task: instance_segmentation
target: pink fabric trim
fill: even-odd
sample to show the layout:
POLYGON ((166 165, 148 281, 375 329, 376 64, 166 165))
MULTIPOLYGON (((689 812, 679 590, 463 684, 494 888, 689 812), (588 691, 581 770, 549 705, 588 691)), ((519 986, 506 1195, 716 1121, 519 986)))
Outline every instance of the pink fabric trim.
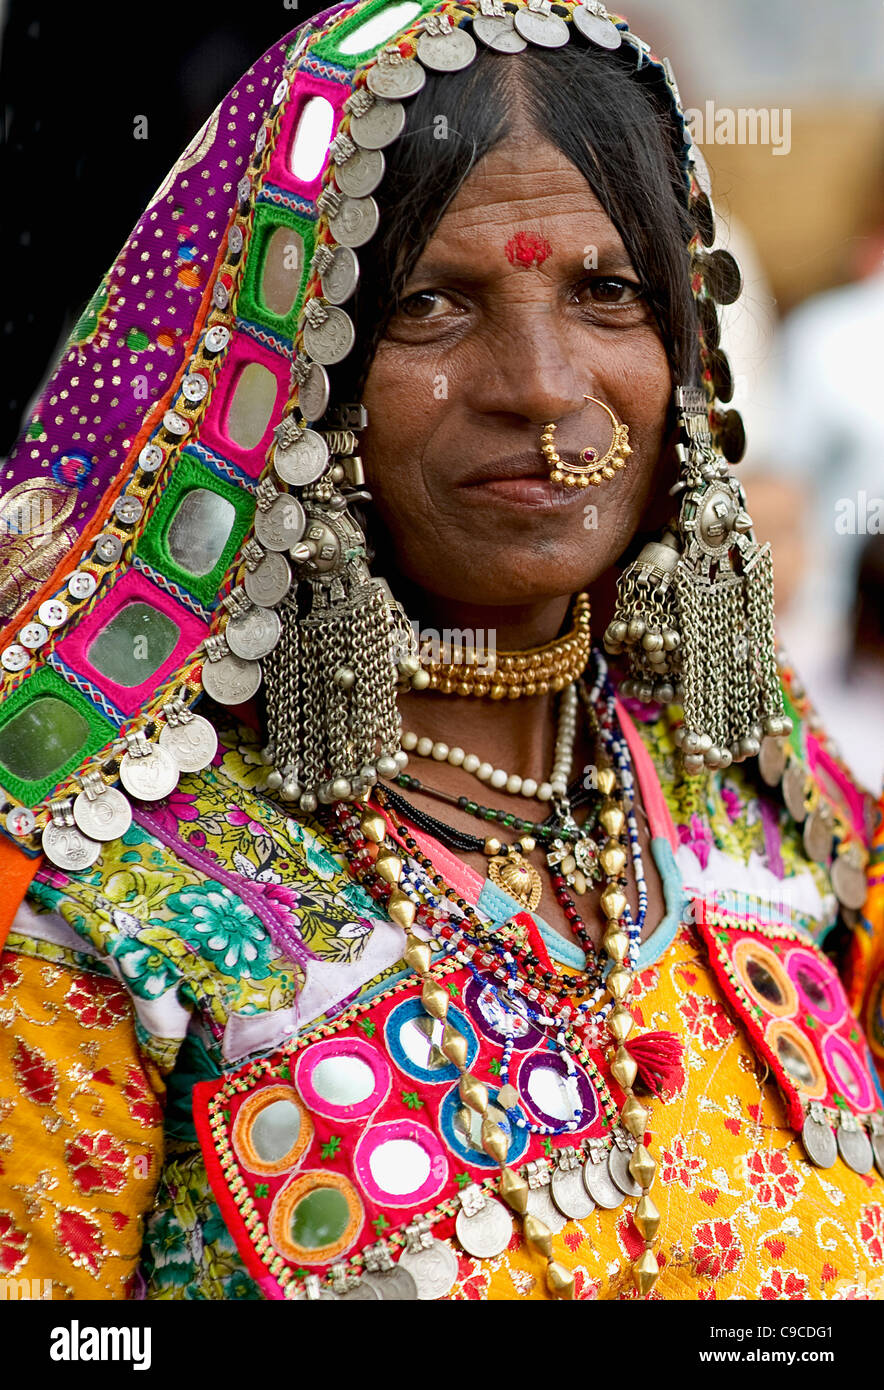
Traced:
POLYGON ((200 441, 236 464, 251 478, 258 478, 264 470, 266 454, 272 435, 273 421, 280 419, 288 395, 289 361, 268 350, 247 335, 240 333, 234 339, 216 384, 200 433, 200 441), (235 444, 226 434, 226 424, 231 403, 238 384, 241 370, 253 363, 260 363, 273 373, 277 382, 277 393, 264 434, 256 446, 247 450, 235 444))
POLYGON ((296 136, 301 114, 308 100, 315 96, 321 96, 331 103, 334 113, 329 139, 331 139, 338 124, 342 106, 348 95, 350 88, 339 82, 334 82, 300 71, 295 79, 287 113, 283 120, 267 173, 267 178, 269 182, 292 190, 306 199, 315 200, 321 188, 321 170, 312 181, 306 182, 298 178, 292 173, 289 163, 290 148, 296 136))
POLYGON ((197 649, 208 633, 208 626, 177 603, 174 599, 136 570, 130 569, 116 581, 108 593, 97 606, 56 648, 59 657, 77 672, 91 679, 125 716, 133 714, 161 687, 168 675, 178 667, 197 649), (135 601, 143 602, 165 614, 179 629, 179 637, 170 655, 158 669, 150 672, 139 686, 127 687, 116 684, 94 668, 87 658, 88 648, 98 633, 126 606, 135 601))
POLYGON ((821 782, 824 792, 828 790, 825 782, 831 781, 839 791, 842 802, 849 815, 854 833, 866 844, 868 844, 862 795, 847 775, 822 746, 813 734, 807 731, 806 742, 809 770, 816 781, 821 782))
POLYGON ((661 788, 656 768, 632 720, 619 698, 615 698, 615 708, 633 760, 645 811, 649 822, 652 838, 666 838, 675 853, 678 848, 678 840, 670 812, 661 788))
MULTIPOLYGON (((459 895, 475 905, 483 888, 485 880, 470 866, 461 861, 450 851, 433 837, 414 827, 406 815, 400 818, 408 825, 412 835, 420 847, 459 895)), ((392 838, 404 848, 404 843, 392 824, 389 817, 382 811, 387 822, 388 831, 392 838)))

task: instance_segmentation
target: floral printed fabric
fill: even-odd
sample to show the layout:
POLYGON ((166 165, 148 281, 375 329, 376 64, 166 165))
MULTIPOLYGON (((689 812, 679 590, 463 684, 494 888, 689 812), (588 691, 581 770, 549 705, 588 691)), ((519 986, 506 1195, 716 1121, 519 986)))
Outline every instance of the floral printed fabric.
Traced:
MULTIPOLYGON (((45 1059, 33 1065, 23 1054, 4 1104, 19 1108, 30 1087, 41 1098, 46 1063, 67 1098, 60 1060, 92 1040, 108 996, 120 1010, 125 996, 101 971, 119 972, 133 1004, 138 1045, 158 1095, 167 1076, 177 1132, 184 1132, 194 1049, 181 1044, 199 1038, 201 1076, 225 1070, 224 1040, 232 1019, 294 1019, 313 967, 362 972, 361 988, 393 973, 395 963, 372 969, 373 946, 390 924, 350 875, 318 825, 289 818, 255 794, 261 774, 256 735, 242 727, 220 727, 221 745, 214 767, 183 778, 176 794, 138 818, 122 842, 107 847, 93 869, 72 879, 47 873, 34 887, 33 898, 61 917, 99 958, 88 973, 83 958, 33 938, 13 937, 2 968, 30 971, 26 1008, 38 1021, 61 1002, 34 972, 48 965, 65 972, 64 989, 84 1012, 59 1051, 47 1051, 58 1024, 26 1039, 45 1059)), ((653 1106, 652 1145, 660 1166, 654 1196, 662 1213, 660 1298, 863 1298, 884 1292, 884 1184, 876 1176, 858 1177, 839 1162, 831 1171, 814 1170, 804 1159, 774 1084, 763 1075, 740 1023, 721 994, 696 934, 685 925, 662 959, 642 974, 640 1006, 646 1028, 673 1030, 685 1040, 686 1084, 679 1094, 653 1106)), ((790 920, 820 939, 831 925, 831 887, 824 869, 807 863, 796 828, 773 795, 762 793, 742 768, 705 780, 673 778, 671 736, 661 721, 647 721, 641 729, 658 769, 682 849, 699 873, 726 866, 734 883, 745 882, 810 882, 819 911, 795 907, 790 920)), ((156 1199, 149 1184, 134 1185, 130 1169, 113 1208, 133 1241, 139 1212, 148 1216, 143 1267, 149 1298, 255 1297, 255 1291, 209 1192, 201 1157, 191 1146, 168 1160, 156 1199)), ((131 1292, 134 1255, 92 1184, 98 1171, 119 1182, 118 1146, 138 1134, 153 1094, 128 1074, 135 1052, 113 1074, 114 1115, 78 1127, 96 1137, 65 1152, 63 1143, 43 1167, 77 1192, 83 1251, 62 1231, 45 1262, 63 1289, 101 1285, 103 1297, 131 1292), (89 1254, 90 1223, 100 1226, 104 1245, 89 1254), (73 1264, 61 1237, 85 1262, 73 1264)), ((639 1247, 627 1206, 567 1224, 554 1240, 556 1256, 575 1271, 579 1298, 633 1298, 630 1263, 639 1247)), ((462 1255, 453 1299, 547 1298, 542 1266, 516 1236, 498 1260, 478 1261, 462 1255)), ((37 1170, 16 1138, 14 1153, 4 1154, 3 1257, 9 1269, 25 1270, 39 1230, 53 1231, 49 1204, 32 1219, 20 1195, 37 1170)), ((101 1033, 95 1068, 103 1075, 106 1036, 101 1033)), ((882 922, 865 924, 872 941, 881 941, 882 922)))
MULTIPOLYGON (((52 958, 8 950, 0 958, 0 1231, 0 1278, 31 1281, 30 1296, 43 1297, 49 1280, 52 1298, 105 1299, 124 1296, 133 1290, 142 1243, 142 1216, 152 1203, 162 1161, 162 1117, 154 1086, 138 1054, 128 994, 116 981, 71 966, 56 949, 52 958)), ((12 942, 27 950, 30 942, 12 942)))

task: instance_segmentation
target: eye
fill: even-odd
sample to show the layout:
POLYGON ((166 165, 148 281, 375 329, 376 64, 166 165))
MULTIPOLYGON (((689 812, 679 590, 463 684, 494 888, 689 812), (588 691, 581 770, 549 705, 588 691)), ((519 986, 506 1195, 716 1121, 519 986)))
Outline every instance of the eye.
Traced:
POLYGON ((583 293, 588 293, 594 303, 606 305, 624 305, 633 303, 642 298, 643 293, 641 285, 636 282, 621 277, 598 275, 585 282, 583 293))
POLYGON ((406 318, 414 320, 423 320, 440 317, 449 312, 454 307, 451 300, 443 292, 427 289, 410 294, 400 301, 398 307, 398 313, 406 318))

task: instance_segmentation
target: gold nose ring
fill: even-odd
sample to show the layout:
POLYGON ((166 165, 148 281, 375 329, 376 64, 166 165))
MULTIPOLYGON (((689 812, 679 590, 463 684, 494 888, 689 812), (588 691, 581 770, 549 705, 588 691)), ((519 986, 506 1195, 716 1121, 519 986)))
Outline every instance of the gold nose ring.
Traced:
POLYGON ((632 452, 628 442, 629 427, 618 420, 614 412, 602 401, 584 394, 584 399, 600 406, 610 418, 612 426, 612 440, 606 453, 600 458, 595 447, 589 446, 580 451, 580 463, 571 463, 562 459, 556 451, 554 439, 556 423, 545 424, 541 437, 541 449, 550 467, 550 477, 552 481, 561 483, 566 487, 586 488, 591 485, 599 485, 604 481, 613 477, 616 471, 625 467, 628 455, 632 452))

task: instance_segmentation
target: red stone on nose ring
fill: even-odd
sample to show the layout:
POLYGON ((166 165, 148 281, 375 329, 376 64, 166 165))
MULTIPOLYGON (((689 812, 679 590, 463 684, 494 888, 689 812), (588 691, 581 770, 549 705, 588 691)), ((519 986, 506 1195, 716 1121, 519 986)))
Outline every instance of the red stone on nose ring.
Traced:
POLYGON ((588 446, 580 452, 581 463, 574 464, 563 460, 556 450, 554 440, 556 424, 551 422, 544 427, 541 437, 541 450, 550 466, 550 477, 552 481, 561 483, 567 487, 585 488, 591 485, 599 485, 604 481, 613 477, 616 471, 625 467, 628 455, 632 452, 628 442, 628 426, 619 421, 612 410, 603 402, 588 395, 583 398, 599 405, 610 418, 613 430, 611 443, 606 453, 600 459, 595 448, 588 446))

